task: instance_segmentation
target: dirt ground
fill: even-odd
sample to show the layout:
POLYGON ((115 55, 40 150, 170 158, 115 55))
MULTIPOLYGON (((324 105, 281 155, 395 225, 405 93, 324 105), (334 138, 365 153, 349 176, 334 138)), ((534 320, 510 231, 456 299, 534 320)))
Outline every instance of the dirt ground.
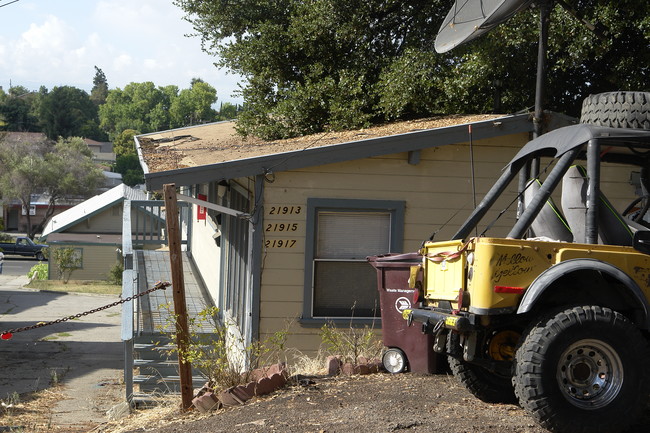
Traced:
MULTIPOLYGON (((179 417, 175 414, 148 421, 147 425, 128 429, 117 429, 97 430, 104 432, 115 431, 133 433, 184 433, 189 431, 218 432, 355 433, 378 432, 435 432, 458 433, 499 432, 541 433, 547 431, 539 427, 519 406, 502 404, 486 404, 473 397, 449 375, 388 374, 381 373, 365 376, 355 376, 348 378, 319 378, 308 384, 294 384, 266 397, 254 400, 243 406, 216 411, 207 416, 194 414, 179 417)), ((650 410, 642 423, 631 431, 648 431, 650 426, 650 410)))

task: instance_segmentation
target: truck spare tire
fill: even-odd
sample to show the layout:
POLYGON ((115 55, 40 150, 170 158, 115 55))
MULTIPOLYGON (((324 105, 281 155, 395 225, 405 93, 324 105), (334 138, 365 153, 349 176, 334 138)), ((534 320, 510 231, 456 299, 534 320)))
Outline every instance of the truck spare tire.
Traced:
POLYGON ((616 91, 590 95, 583 101, 580 123, 585 123, 608 127, 641 129, 646 130, 650 130, 650 92, 622 91, 616 91))

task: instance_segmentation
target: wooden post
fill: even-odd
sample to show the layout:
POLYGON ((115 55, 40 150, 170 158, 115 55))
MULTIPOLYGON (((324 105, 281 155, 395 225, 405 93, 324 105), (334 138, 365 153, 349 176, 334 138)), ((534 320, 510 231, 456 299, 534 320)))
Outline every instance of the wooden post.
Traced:
POLYGON ((173 291, 174 310, 176 318, 176 342, 179 354, 179 370, 182 404, 181 409, 185 411, 191 408, 193 395, 192 372, 191 363, 182 361, 180 354, 187 352, 187 345, 190 339, 187 314, 181 250, 181 236, 179 226, 179 216, 175 184, 164 184, 164 197, 165 201, 167 234, 169 249, 173 291))

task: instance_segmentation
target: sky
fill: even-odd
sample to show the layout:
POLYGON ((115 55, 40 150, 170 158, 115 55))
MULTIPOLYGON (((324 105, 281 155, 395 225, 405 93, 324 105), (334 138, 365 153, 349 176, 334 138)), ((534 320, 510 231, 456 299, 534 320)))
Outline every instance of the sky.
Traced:
POLYGON ((189 88, 192 78, 200 78, 217 89, 218 102, 242 103, 241 97, 231 95, 238 87, 241 77, 214 66, 215 58, 202 51, 200 37, 186 37, 192 30, 191 24, 183 20, 184 12, 169 0, 18 0, 0 0, 0 86, 6 90, 11 86, 21 85, 31 90, 38 90, 42 84, 51 90, 55 86, 73 86, 90 92, 96 65, 105 73, 110 89, 123 88, 129 83, 151 81, 157 86, 176 85, 181 89, 189 88))

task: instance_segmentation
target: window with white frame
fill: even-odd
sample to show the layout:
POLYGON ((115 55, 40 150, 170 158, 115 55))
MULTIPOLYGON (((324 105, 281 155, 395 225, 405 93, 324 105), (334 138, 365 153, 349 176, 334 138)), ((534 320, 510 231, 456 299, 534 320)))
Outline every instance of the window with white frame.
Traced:
POLYGON ((400 201, 333 199, 309 199, 308 203, 307 224, 305 295, 305 306, 303 319, 365 319, 379 317, 380 311, 376 270, 367 262, 367 257, 392 252, 400 252, 402 247, 404 212, 404 203, 400 201))

